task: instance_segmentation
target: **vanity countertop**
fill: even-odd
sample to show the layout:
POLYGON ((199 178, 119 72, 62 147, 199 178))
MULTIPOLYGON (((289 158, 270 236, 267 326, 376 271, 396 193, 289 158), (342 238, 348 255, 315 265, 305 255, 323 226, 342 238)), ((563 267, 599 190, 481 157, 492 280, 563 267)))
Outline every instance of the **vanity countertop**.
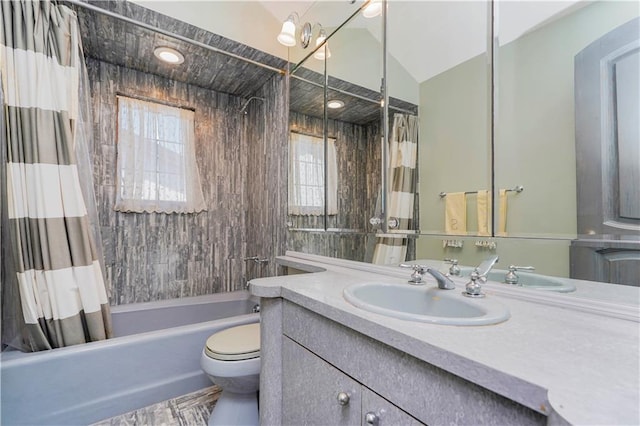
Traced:
MULTIPOLYGON (((312 273, 256 279, 249 282, 253 295, 269 298, 281 297, 379 341, 540 412, 561 418, 572 424, 640 425, 640 324, 637 320, 639 288, 625 289, 625 298, 632 298, 622 309, 636 316, 636 320, 623 319, 589 312, 588 306, 582 304, 544 303, 554 298, 547 295, 538 299, 531 289, 525 291, 533 296, 530 301, 496 290, 490 285, 484 286, 487 296, 508 306, 512 317, 506 322, 485 326, 453 326, 411 322, 364 311, 348 303, 343 297, 343 288, 352 284, 372 281, 405 284, 411 272, 397 267, 384 267, 324 257, 290 252, 277 260, 280 265, 312 273)), ((464 287, 465 279, 454 279, 460 292, 464 287)), ((435 286, 435 281, 427 274, 427 287, 435 286)), ((581 300, 563 297, 558 300, 581 300)), ((615 307, 610 301, 608 308, 615 307)))

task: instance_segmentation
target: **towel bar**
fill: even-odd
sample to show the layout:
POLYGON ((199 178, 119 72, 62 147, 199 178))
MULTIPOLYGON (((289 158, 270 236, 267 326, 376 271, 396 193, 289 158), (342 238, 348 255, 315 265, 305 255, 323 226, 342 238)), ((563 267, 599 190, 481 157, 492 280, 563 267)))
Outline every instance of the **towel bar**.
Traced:
MULTIPOLYGON (((524 189, 523 185, 519 185, 511 189, 508 189, 505 191, 510 192, 515 192, 519 193, 523 191, 524 189)), ((479 192, 477 191, 467 191, 466 190, 465 195, 472 194, 476 194, 479 192)), ((446 197, 447 193, 448 192, 440 192, 439 194, 440 198, 442 198, 446 197)))

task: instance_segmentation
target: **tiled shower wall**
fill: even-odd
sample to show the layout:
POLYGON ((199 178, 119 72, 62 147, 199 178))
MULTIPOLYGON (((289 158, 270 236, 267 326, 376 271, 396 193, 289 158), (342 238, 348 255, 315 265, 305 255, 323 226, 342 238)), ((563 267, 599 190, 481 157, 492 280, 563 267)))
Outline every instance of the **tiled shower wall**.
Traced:
POLYGON ((247 181, 248 208, 246 212, 246 252, 248 256, 258 256, 269 260, 269 264, 246 263, 247 279, 276 275, 278 269, 275 264, 275 257, 285 255, 287 235, 286 231, 288 162, 288 88, 285 77, 277 75, 265 84, 256 95, 265 99, 264 101, 254 101, 249 105, 245 128, 248 150, 248 160, 244 171, 247 181))
POLYGON ((115 305, 191 296, 243 289, 247 280, 259 275, 273 275, 275 271, 272 257, 270 264, 257 270, 243 261, 244 257, 258 254, 265 257, 284 253, 285 233, 283 219, 279 231, 277 217, 286 215, 286 184, 284 188, 285 199, 272 195, 282 193, 283 172, 280 155, 286 160, 286 147, 272 146, 286 139, 285 107, 282 94, 285 85, 282 76, 274 76, 257 95, 265 97, 264 105, 251 105, 246 116, 239 111, 244 99, 95 60, 87 59, 87 67, 91 87, 94 122, 94 180, 111 305, 115 305), (117 95, 144 97, 195 110, 197 159, 207 211, 196 214, 123 213, 114 211, 117 143, 116 139, 117 95), (264 111, 269 111, 268 129, 264 128, 264 111), (271 198, 255 196, 256 191, 270 194, 271 198))

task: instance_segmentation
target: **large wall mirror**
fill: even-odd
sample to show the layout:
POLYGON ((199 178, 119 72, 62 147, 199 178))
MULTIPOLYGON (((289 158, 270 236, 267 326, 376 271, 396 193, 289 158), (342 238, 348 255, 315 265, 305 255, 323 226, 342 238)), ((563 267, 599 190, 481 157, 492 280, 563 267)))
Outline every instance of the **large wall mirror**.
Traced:
MULTIPOLYGON (((575 82, 575 57, 590 45, 639 15, 638 4, 629 1, 477 2, 430 1, 426 2, 388 1, 387 26, 387 85, 389 98, 389 139, 393 138, 394 116, 417 116, 419 126, 416 171, 419 178, 415 193, 412 225, 402 230, 419 230, 419 238, 406 238, 414 248, 407 251, 409 259, 432 259, 457 258, 461 264, 474 265, 493 253, 501 256, 499 267, 511 264, 535 266, 539 274, 582 277, 570 268, 576 247, 584 233, 603 240, 604 230, 581 229, 578 211, 589 212, 578 205, 580 178, 576 174, 581 155, 576 149, 576 94, 582 90, 575 82)), ((369 19, 357 15, 336 32, 330 40, 331 58, 327 60, 326 78, 340 89, 353 85, 369 90, 370 100, 379 100, 383 37, 381 17, 369 19)), ((312 243, 299 238, 290 249, 357 260, 373 261, 374 249, 380 238, 379 231, 366 222, 376 213, 381 177, 374 167, 361 165, 347 172, 352 178, 353 194, 361 190, 356 182, 364 175, 367 202, 351 209, 361 212, 342 223, 339 216, 325 220, 325 227, 337 232, 312 243), (355 229, 362 231, 363 238, 347 235, 355 229), (355 247, 366 247, 365 253, 354 254, 355 247)), ((374 139, 367 142, 371 160, 380 160, 381 117, 361 120, 348 116, 344 113, 332 112, 335 123, 327 124, 329 138, 340 133, 334 124, 350 122, 373 129, 374 139)), ((608 276, 597 280, 620 282, 631 275, 612 273, 613 259, 622 264, 635 254, 625 249, 604 261, 608 276)), ((613 239, 638 245, 638 224, 631 218, 613 239)), ((583 193, 595 200, 602 200, 602 188, 583 185, 583 193)), ((627 158, 637 156, 638 136, 626 145, 627 158)), ((307 68, 308 59, 303 68, 316 72, 322 82, 326 69, 318 63, 307 68)), ((629 188, 628 197, 637 197, 637 186, 629 185, 627 178, 621 187, 629 188)), ((630 165, 623 174, 634 177, 638 166, 630 165)), ((326 98, 345 94, 327 89, 326 98)), ((631 111, 628 116, 637 123, 639 113, 631 111)), ((637 204, 625 203, 627 214, 637 204)), ((386 194, 391 203, 392 191, 386 194)))
MULTIPOLYGON (((475 56, 443 71, 422 84, 421 95, 435 100, 430 112, 421 97, 420 211, 422 232, 416 257, 432 259, 455 258, 466 264, 476 264, 489 254, 499 254, 502 269, 511 264, 535 267, 538 273, 616 283, 638 285, 639 203, 640 194, 636 186, 627 183, 639 175, 637 70, 627 90, 628 115, 582 118, 595 126, 589 129, 581 128, 577 118, 588 97, 601 98, 599 77, 589 83, 582 77, 578 58, 590 45, 607 44, 609 49, 596 59, 601 60, 623 48, 627 68, 638 70, 638 56, 630 55, 638 46, 638 25, 625 31, 637 35, 623 40, 614 32, 639 16, 638 3, 622 1, 500 2, 493 2, 492 77, 493 120, 481 121, 481 114, 476 113, 477 121, 463 114, 475 103, 477 112, 481 110, 481 96, 489 96, 488 86, 481 86, 487 73, 486 55, 475 56), (491 239, 480 232, 476 194, 467 194, 467 237, 436 236, 443 211, 433 201, 437 188, 467 182, 489 182, 492 173, 491 239), (611 142, 581 148, 580 134, 599 134, 608 120, 618 122, 624 119, 634 123, 636 132, 627 137, 625 146, 612 136, 611 142), (618 229, 580 225, 592 219, 595 211, 625 200, 626 218, 618 229), (485 135, 475 123, 484 124, 493 134, 492 150, 481 151, 482 142, 468 143, 485 135), (469 93, 466 101, 448 93, 439 98, 433 94, 442 87, 462 87, 469 93), (448 143, 437 143, 438 132, 463 134, 466 129, 473 133, 460 139, 448 135, 448 143), (604 161, 591 161, 587 166, 584 157, 599 151, 613 153, 604 161), (593 182, 604 182, 603 176, 611 180, 606 188, 593 182), (423 154, 442 147, 434 158, 423 154), (485 91, 474 98, 472 87, 485 91), (624 172, 617 172, 616 166, 625 167, 624 172), (587 234, 584 248, 578 247, 587 234), (580 174, 580 164, 587 173, 580 174), (436 159, 444 164, 439 169, 436 159), (456 157, 465 159, 456 163, 456 157)), ((465 5, 463 11, 454 12, 453 17, 470 13, 473 6, 465 5)), ((444 189, 448 197, 449 191, 475 191, 472 187, 444 189)), ((456 30, 456 34, 466 34, 474 26, 467 22, 465 29, 456 30)), ((613 109, 614 101, 608 105, 596 105, 595 109, 613 109)), ((620 72, 621 66, 614 64, 610 67, 620 72)), ((483 33, 492 28, 485 24, 483 33)), ((612 135, 621 130, 608 130, 612 135)))
MULTIPOLYGON (((312 22, 312 41, 307 49, 298 43, 292 50, 291 57, 301 60, 292 66, 290 77, 290 163, 295 163, 300 156, 292 145, 301 134, 305 138, 324 138, 323 160, 326 166, 321 180, 325 187, 326 210, 322 215, 290 211, 288 218, 288 245, 289 249, 362 261, 371 261, 375 247, 377 227, 371 226, 371 219, 379 217, 381 210, 381 166, 382 110, 380 89, 383 75, 382 25, 381 16, 364 17, 361 12, 362 2, 356 3, 357 8, 334 2, 316 2, 299 20, 312 22), (313 51, 320 29, 328 36, 326 48, 313 51), (342 18, 336 21, 328 11, 332 11, 342 18)), ((415 115, 417 108, 416 104, 392 98, 391 103, 393 110, 406 111, 415 115)), ((292 164, 289 170, 289 180, 296 174, 292 164)))

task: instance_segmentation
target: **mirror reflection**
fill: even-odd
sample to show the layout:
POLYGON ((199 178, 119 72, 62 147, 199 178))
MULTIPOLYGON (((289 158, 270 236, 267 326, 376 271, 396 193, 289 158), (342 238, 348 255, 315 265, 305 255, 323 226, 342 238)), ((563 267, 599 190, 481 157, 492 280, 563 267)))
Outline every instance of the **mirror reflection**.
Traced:
MULTIPOLYGON (((588 148, 586 152, 626 152, 623 157, 607 157, 605 163, 589 163, 582 168, 605 171, 595 177, 601 186, 580 183, 581 152, 578 139, 581 133, 602 133, 601 129, 579 130, 577 96, 585 91, 578 83, 576 59, 587 47, 639 15, 637 3, 621 1, 494 2, 499 18, 495 23, 494 64, 487 53, 490 2, 389 2, 387 91, 391 97, 419 107, 418 164, 419 181, 414 224, 420 232, 414 251, 408 250, 407 259, 457 259, 463 265, 475 265, 492 253, 500 255, 500 268, 506 269, 510 264, 536 267, 535 273, 638 285, 637 247, 640 239, 636 212, 637 187, 629 184, 639 167, 622 159, 637 158, 638 139, 632 133, 627 144, 603 149, 602 144, 588 148), (589 221, 593 209, 602 211, 599 228, 589 221), (586 267, 575 266, 580 251, 586 252, 586 267), (615 200, 614 206, 594 207, 606 197, 615 200), (612 171, 609 166, 617 161, 622 171, 612 171), (606 226, 613 221, 623 224, 614 229, 606 226), (596 270, 588 277, 582 269, 596 270)), ((349 75, 348 68, 362 62, 348 60, 361 45, 375 46, 366 52, 382 49, 382 33, 379 23, 359 17, 332 36, 327 72, 335 84, 353 84, 376 93, 380 83, 379 54, 366 54, 371 66, 349 75)), ((368 254, 355 256, 342 250, 296 246, 292 249, 372 262, 377 229, 365 223, 362 229, 369 233, 368 254)), ((637 123, 637 110, 631 109, 619 120, 637 123)), ((615 69, 631 71, 638 60, 630 59, 615 69)), ((379 186, 379 174, 373 173, 365 179, 379 186)), ((637 105, 638 96, 627 96, 625 105, 637 105)), ((328 228, 340 229, 344 227, 337 218, 328 228)), ((357 123, 357 119, 335 116, 331 118, 357 123)), ((394 111, 389 112, 389 126, 392 130, 394 111)), ((377 195, 368 195, 369 201, 378 200, 377 195)), ((638 93, 631 88, 624 93, 638 93)))
MULTIPOLYGON (((381 51, 377 45, 371 50, 353 43, 348 36, 341 43, 331 38, 327 46, 313 54, 307 49, 305 62, 296 67, 290 78, 290 121, 291 141, 311 138, 322 143, 322 182, 327 202, 326 213, 310 214, 289 208, 289 247, 294 250, 364 261, 371 256, 373 238, 368 234, 369 218, 374 216, 380 183, 380 112, 379 93, 362 85, 338 78, 346 72, 358 76, 358 70, 333 68, 333 64, 354 54, 380 62, 381 51), (318 53, 324 54, 322 60, 317 59, 318 53), (325 63, 328 84, 325 84, 325 63)), ((360 25, 350 20, 340 31, 340 38, 351 31, 349 26, 360 25)), ((361 73, 370 79, 377 74, 370 68, 368 73, 361 73)), ((331 34, 335 28, 326 26, 325 30, 331 34)), ((290 155, 296 156, 296 150, 290 149, 290 155)), ((290 166, 289 176, 296 175, 290 166)), ((381 70, 376 79, 379 87, 381 70)))
MULTIPOLYGON (((289 145, 288 208, 288 226, 292 229, 324 229, 325 197, 324 183, 325 179, 324 154, 324 134, 323 115, 324 93, 322 85, 315 84, 310 80, 291 78, 290 83, 289 145)), ((335 208, 332 204, 330 213, 335 214, 335 208)))
POLYGON ((530 247, 521 258, 505 257, 512 262, 526 262, 554 275, 639 286, 640 276, 640 192, 636 189, 640 166, 638 130, 638 25, 632 23, 627 36, 618 31, 639 15, 638 4, 619 1, 594 2, 549 2, 541 5, 537 2, 501 2, 498 25, 500 41, 495 63, 497 85, 494 166, 496 191, 517 183, 527 188, 521 195, 506 198, 501 208, 498 200, 493 208, 501 210, 506 218, 505 236, 517 237, 576 239, 569 248, 559 244, 536 248, 527 239, 520 243, 530 247), (607 90, 600 88, 605 80, 618 87, 617 99, 625 93, 628 97, 626 112, 611 106, 619 114, 612 121, 621 126, 611 131, 612 139, 589 142, 594 137, 598 138, 610 118, 592 111, 609 110, 607 90), (620 202, 622 219, 592 216, 620 202), (608 61, 615 70, 610 79, 600 72, 601 64, 608 61), (605 240, 636 240, 623 246, 605 240), (621 127, 625 119, 634 122, 628 130, 621 127), (623 64, 635 69, 623 75, 623 64), (612 156, 600 157, 599 152, 612 152, 612 156), (617 168, 624 163, 628 168, 623 173, 617 168), (635 82, 635 87, 622 88, 635 82), (608 234, 603 239, 595 234, 608 234), (628 184, 635 177, 636 185, 628 184), (602 226, 608 221, 614 226, 602 226))

